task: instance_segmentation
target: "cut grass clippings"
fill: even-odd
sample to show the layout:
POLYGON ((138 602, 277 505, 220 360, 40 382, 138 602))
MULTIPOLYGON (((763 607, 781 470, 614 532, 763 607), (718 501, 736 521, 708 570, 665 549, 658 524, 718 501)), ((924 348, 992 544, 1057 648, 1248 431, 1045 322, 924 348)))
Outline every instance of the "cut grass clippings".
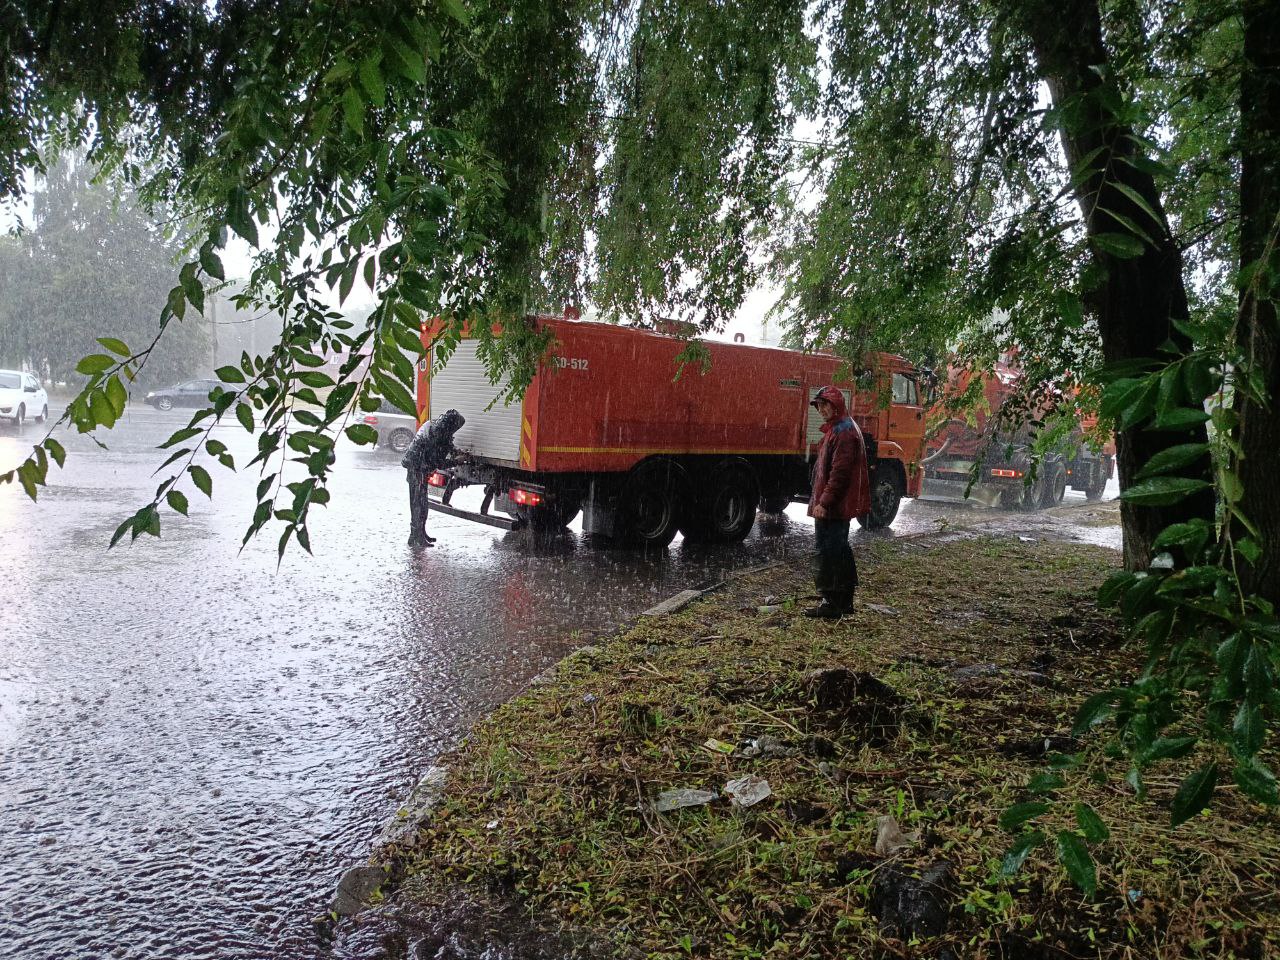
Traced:
POLYGON ((1118 560, 1111 550, 1063 543, 946 536, 878 545, 859 553, 862 584, 855 614, 834 624, 802 617, 803 601, 761 614, 765 596, 804 598, 812 589, 802 565, 750 574, 673 615, 648 619, 564 661, 551 677, 484 720, 445 762, 451 778, 436 815, 407 859, 401 897, 431 903, 468 884, 513 895, 539 917, 610 939, 620 952, 667 957, 1260 958, 1278 955, 1276 814, 1221 787, 1212 812, 1170 831, 1167 804, 1184 772, 1175 763, 1150 771, 1150 800, 1137 800, 1124 782, 1122 761, 1090 755, 1089 766, 1072 769, 1036 824, 1050 836, 1078 828, 1074 804, 1085 802, 1105 820, 1110 837, 1090 847, 1097 862, 1097 893, 1086 898, 1056 864, 1053 842, 1035 849, 1012 880, 1001 874, 1001 860, 1016 838, 998 825, 1003 811, 1032 797, 1024 788, 1054 756, 1078 750, 1068 733, 1077 707, 1090 693, 1130 677, 1138 664, 1111 618, 1094 607, 1093 594, 1118 560), (659 793, 680 788, 722 791, 727 781, 750 773, 768 780, 773 796, 745 810, 724 799, 664 814, 652 809, 659 793), (943 933, 911 922, 908 886, 923 874, 948 912, 943 933), (893 856, 875 853, 877 821, 891 815, 908 843, 893 856), (743 747, 766 734, 785 756, 743 758, 743 747), (846 670, 813 685, 815 671, 846 670))

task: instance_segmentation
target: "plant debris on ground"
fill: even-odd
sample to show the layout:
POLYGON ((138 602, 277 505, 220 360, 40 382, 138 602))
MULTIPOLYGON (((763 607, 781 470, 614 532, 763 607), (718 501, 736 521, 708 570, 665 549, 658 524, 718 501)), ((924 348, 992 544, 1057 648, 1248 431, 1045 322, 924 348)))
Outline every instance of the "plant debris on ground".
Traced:
POLYGON ((1112 618, 1094 607, 1095 589, 1119 562, 1115 552, 1085 545, 951 534, 859 548, 862 583, 854 614, 834 623, 803 618, 812 584, 802 563, 745 575, 675 614, 647 619, 565 660, 552 675, 481 723, 446 762, 450 779, 434 818, 403 857, 406 879, 399 896, 426 902, 450 897, 462 883, 512 895, 543 919, 609 937, 619 953, 670 957, 1257 958, 1279 955, 1276 815, 1229 788, 1209 812, 1171 831, 1167 804, 1183 773, 1176 763, 1150 772, 1148 798, 1140 801, 1124 781, 1124 763, 1094 749, 1074 768, 1066 762, 1082 745, 1069 735, 1076 709, 1092 692, 1129 679, 1140 666, 1112 618), (1084 802, 1100 813, 1110 834, 1095 845, 1097 893, 1086 897, 1057 864, 1052 842, 1035 849, 1012 877, 1001 868, 1016 837, 999 825, 1002 813, 1029 798, 1049 801, 1040 826, 1050 835, 1076 826, 1074 804, 1084 802), (1054 763, 1063 782, 1055 793, 1030 796, 1026 786, 1054 763))

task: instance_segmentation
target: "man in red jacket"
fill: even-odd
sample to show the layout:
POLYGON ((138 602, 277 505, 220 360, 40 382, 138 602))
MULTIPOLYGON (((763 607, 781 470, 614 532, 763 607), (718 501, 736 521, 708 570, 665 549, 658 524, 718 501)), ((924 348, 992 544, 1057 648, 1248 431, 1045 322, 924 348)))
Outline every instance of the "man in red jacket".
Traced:
POLYGON ((819 606, 806 612, 807 616, 825 619, 837 619, 849 612, 858 580, 855 562, 848 540, 851 519, 870 513, 869 479, 864 440, 859 428, 848 414, 843 394, 833 386, 823 386, 811 403, 823 418, 823 438, 816 453, 809 513, 815 520, 815 584, 823 599, 819 606))

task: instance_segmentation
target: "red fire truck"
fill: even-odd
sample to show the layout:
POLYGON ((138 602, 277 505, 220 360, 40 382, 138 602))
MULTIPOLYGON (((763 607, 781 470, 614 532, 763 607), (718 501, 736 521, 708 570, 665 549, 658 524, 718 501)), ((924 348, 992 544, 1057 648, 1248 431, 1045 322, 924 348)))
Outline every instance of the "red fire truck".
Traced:
POLYGON ((997 413, 1014 391, 1020 372, 1017 367, 1002 359, 991 372, 981 375, 981 396, 963 416, 948 408, 947 400, 968 394, 974 375, 966 370, 952 370, 942 396, 930 412, 930 429, 924 457, 924 495, 930 499, 973 500, 994 506, 1032 511, 1061 504, 1068 487, 1084 492, 1088 500, 1100 499, 1114 470, 1115 448, 1112 440, 1099 445, 1091 436, 1097 422, 1096 417, 1080 416, 1077 428, 1037 458, 1033 456, 1033 440, 1027 426, 1001 424, 997 413))
MULTIPOLYGON (((454 407, 467 419, 454 441, 464 461, 431 477, 435 510, 503 528, 562 526, 584 511, 584 530, 643 545, 667 546, 679 530, 689 541, 734 542, 746 537, 759 511, 778 513, 794 500, 808 500, 810 462, 821 437, 819 417, 808 403, 822 385, 834 382, 846 396, 872 451, 872 513, 865 525, 882 528, 892 522, 902 497, 919 494, 924 412, 914 368, 900 356, 876 355, 858 383, 836 380, 842 362, 836 356, 708 341, 710 369, 688 363, 677 380, 677 357, 687 344, 679 338, 634 328, 544 315, 525 319, 553 336, 553 345, 519 404, 494 403, 503 386, 490 383, 474 339, 462 339, 442 369, 418 374, 419 418, 454 407), (456 489, 479 485, 485 493, 478 512, 451 503, 456 489)), ((429 326, 423 332, 424 345, 431 348, 437 328, 429 326)))

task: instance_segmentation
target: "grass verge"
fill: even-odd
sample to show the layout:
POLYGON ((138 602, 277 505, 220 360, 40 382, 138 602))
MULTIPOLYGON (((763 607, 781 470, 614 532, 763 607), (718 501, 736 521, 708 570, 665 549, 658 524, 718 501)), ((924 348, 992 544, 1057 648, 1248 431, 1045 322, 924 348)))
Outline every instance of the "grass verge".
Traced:
POLYGON ((451 779, 436 815, 407 859, 400 897, 430 904, 468 885, 512 894, 539 917, 610 940, 620 952, 665 957, 886 957, 1043 958, 1272 957, 1279 952, 1276 815, 1228 790, 1208 813, 1171 832, 1165 805, 1181 778, 1173 766, 1148 781, 1152 800, 1138 801, 1124 783, 1120 762, 1102 756, 1069 771, 1041 824, 1048 834, 1075 826, 1073 804, 1087 802, 1105 818, 1111 837, 1096 845, 1098 893, 1085 898, 1056 865, 1051 844, 1037 849, 1012 880, 1001 874, 1001 859, 1013 839, 998 820, 1053 757, 1079 747, 1068 735, 1075 709, 1091 692, 1129 676, 1138 665, 1111 619, 1094 608, 1092 594, 1118 559, 1110 550, 1055 542, 945 536, 875 545, 859 555, 863 582, 856 614, 832 625, 800 616, 810 581, 799 564, 746 576, 674 615, 646 620, 564 661, 551 677, 484 720, 445 762, 451 779), (727 781, 750 773, 768 780, 773 796, 744 810, 724 799, 668 813, 654 812, 655 797, 675 787, 721 791, 727 781), (910 891, 922 875, 944 925, 913 921, 910 891), (894 854, 876 853, 877 824, 890 815, 910 842, 894 854), (743 749, 763 736, 777 755, 745 758, 743 749), (784 598, 777 610, 758 610, 768 596, 784 598))

